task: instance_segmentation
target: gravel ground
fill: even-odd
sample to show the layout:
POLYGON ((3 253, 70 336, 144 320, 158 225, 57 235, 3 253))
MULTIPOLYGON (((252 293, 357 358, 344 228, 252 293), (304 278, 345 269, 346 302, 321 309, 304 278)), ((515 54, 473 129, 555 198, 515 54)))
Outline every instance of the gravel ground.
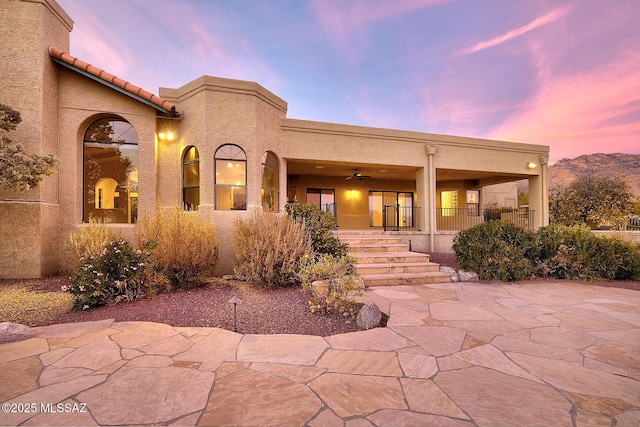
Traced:
MULTIPOLYGON (((308 307, 309 295, 302 292, 299 287, 270 290, 257 289, 244 282, 212 278, 199 288, 175 292, 148 299, 82 311, 71 311, 72 299, 69 294, 60 291, 61 286, 70 284, 69 277, 58 275, 43 279, 19 280, 0 280, 0 322, 8 321, 34 326, 42 326, 51 324, 111 319, 118 321, 148 321, 164 323, 174 326, 218 327, 234 331, 233 305, 228 302, 235 295, 243 301, 237 305, 237 331, 244 334, 302 334, 326 336, 360 330, 355 322, 336 314, 312 314, 308 307)), ((588 282, 593 285, 631 289, 640 292, 640 281, 611 282, 588 282)), ((458 269, 454 254, 431 254, 432 261, 458 269)))
MULTIPOLYGON (((112 319, 119 321, 147 321, 164 323, 174 326, 217 327, 234 331, 233 304, 227 302, 236 295, 243 301, 236 306, 237 332, 245 334, 302 334, 326 336, 360 330, 355 322, 338 314, 312 314, 309 309, 309 295, 304 293, 297 287, 269 290, 256 289, 245 282, 212 278, 201 287, 164 294, 152 299, 145 299, 130 303, 123 303, 82 311, 72 311, 69 304, 62 310, 43 305, 41 310, 14 313, 4 310, 2 300, 9 300, 15 305, 21 305, 23 301, 32 300, 40 295, 69 297, 69 294, 60 291, 60 286, 71 284, 67 276, 59 275, 37 280, 0 280, 0 321, 9 321, 35 326, 43 326, 52 324, 112 319), (16 294, 15 289, 23 289, 21 294, 16 294)), ((38 298, 41 304, 45 300, 38 298)))

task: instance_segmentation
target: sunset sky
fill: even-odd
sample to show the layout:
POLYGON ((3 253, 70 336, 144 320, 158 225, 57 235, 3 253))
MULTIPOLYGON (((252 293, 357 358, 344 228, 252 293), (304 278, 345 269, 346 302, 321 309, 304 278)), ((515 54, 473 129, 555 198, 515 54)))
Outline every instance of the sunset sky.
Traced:
POLYGON ((590 153, 640 153, 640 0, 536 0, 524 1, 502 0, 318 0, 312 1, 290 0, 239 1, 207 0, 57 0, 74 21, 70 54, 157 94, 159 87, 179 87, 202 75, 255 81, 288 102, 288 117, 294 118, 542 144, 551 146, 551 162, 590 153))

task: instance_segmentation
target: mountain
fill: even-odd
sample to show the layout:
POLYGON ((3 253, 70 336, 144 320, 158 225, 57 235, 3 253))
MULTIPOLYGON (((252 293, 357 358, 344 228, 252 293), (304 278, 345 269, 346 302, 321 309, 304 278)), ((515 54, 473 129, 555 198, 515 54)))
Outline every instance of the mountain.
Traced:
POLYGON ((549 188, 560 187, 566 187, 572 183, 577 177, 590 174, 595 176, 615 178, 624 173, 625 179, 631 191, 635 196, 640 197, 640 154, 624 154, 620 153, 610 154, 599 154, 582 155, 574 159, 564 159, 560 160, 553 165, 549 167, 549 188))

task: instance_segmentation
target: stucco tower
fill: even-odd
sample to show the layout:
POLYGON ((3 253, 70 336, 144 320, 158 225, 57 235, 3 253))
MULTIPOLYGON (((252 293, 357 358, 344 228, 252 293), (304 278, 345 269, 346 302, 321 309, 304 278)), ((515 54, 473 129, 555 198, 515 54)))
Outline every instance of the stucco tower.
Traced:
MULTIPOLYGON (((14 142, 21 142, 29 154, 58 154, 58 72, 48 53, 48 46, 53 45, 68 51, 69 47, 69 35, 74 23, 55 1, 43 0, 0 0, 0 44, 4 60, 0 61, 0 102, 21 112, 22 121, 16 130, 6 135, 14 142)), ((54 273, 59 268, 59 174, 44 179, 38 188, 21 193, 0 189, 0 278, 30 278, 54 273)))

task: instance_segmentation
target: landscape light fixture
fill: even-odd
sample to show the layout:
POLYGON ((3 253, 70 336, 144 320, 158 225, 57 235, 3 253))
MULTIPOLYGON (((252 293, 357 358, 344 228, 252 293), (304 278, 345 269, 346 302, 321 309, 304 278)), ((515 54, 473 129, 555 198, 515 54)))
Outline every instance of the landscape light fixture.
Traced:
POLYGON ((237 304, 242 302, 242 300, 236 296, 233 296, 228 302, 233 304, 234 308, 234 332, 237 332, 237 304))

